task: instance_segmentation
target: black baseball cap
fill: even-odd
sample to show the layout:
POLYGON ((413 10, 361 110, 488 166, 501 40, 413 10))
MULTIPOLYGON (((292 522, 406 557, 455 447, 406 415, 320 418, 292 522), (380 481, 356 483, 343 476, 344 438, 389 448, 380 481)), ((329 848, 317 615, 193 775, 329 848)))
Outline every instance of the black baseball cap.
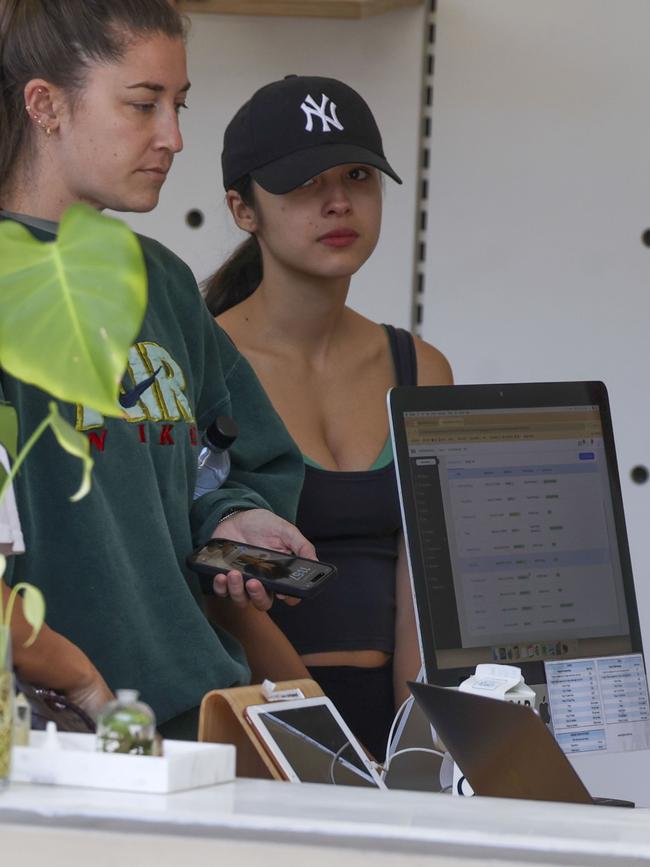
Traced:
POLYGON ((223 183, 226 190, 249 174, 268 192, 278 194, 289 192, 320 173, 335 166, 350 163, 360 163, 376 167, 401 184, 400 179, 385 158, 380 133, 369 106, 355 90, 336 79, 320 77, 291 75, 262 87, 239 110, 226 128, 222 156, 223 183))

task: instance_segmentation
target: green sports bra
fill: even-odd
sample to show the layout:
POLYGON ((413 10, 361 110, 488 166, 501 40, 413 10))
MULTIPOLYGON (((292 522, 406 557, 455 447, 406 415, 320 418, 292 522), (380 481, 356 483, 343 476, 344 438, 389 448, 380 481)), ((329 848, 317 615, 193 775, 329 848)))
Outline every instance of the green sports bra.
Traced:
MULTIPOLYGON (((393 460, 393 454, 391 441, 389 435, 380 453, 368 470, 369 471, 380 469, 388 465, 393 460)), ((304 454, 303 458, 305 465, 316 469, 325 470, 325 468, 321 465, 304 454)))

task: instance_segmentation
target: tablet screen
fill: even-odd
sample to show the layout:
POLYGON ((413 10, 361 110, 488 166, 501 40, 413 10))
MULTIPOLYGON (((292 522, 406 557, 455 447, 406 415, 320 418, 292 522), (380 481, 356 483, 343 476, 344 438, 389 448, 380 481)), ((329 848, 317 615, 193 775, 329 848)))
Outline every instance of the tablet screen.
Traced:
POLYGON ((249 719, 285 771, 293 772, 298 781, 371 787, 375 788, 381 785, 378 775, 370 769, 351 733, 343 728, 327 703, 311 704, 307 701, 298 706, 249 708, 249 719))

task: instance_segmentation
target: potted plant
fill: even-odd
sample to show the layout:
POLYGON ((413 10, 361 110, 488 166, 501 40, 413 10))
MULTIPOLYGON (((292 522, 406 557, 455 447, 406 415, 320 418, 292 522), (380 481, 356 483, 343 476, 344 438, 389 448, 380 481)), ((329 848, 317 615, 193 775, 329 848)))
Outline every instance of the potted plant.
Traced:
MULTIPOLYGON (((23 225, 9 221, 0 222, 0 369, 53 395, 48 412, 17 454, 17 419, 13 408, 0 403, 0 441, 14 462, 8 474, 0 468, 0 502, 39 437, 50 428, 62 448, 82 461, 82 480, 72 500, 79 500, 90 491, 92 464, 88 440, 59 414, 56 400, 80 404, 106 415, 121 415, 118 399, 119 384, 126 368, 128 351, 140 328, 147 305, 147 277, 143 255, 137 238, 125 224, 78 203, 65 211, 55 241, 39 242, 23 225), (110 292, 106 286, 106 275, 110 273, 110 292)), ((11 620, 18 592, 22 594, 23 612, 33 630, 27 643, 34 642, 45 617, 45 603, 39 589, 22 581, 13 588, 5 607, 0 593, 0 783, 8 777, 11 741, 13 678, 11 667, 11 620)), ((5 572, 6 559, 0 554, 0 581, 5 572)))

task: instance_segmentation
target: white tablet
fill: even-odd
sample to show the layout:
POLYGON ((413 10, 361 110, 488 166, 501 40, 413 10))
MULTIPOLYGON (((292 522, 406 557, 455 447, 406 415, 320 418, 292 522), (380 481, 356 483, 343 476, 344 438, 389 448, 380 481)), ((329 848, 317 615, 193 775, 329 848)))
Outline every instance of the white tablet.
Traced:
POLYGON ((385 789, 384 783, 341 716, 328 698, 319 697, 249 706, 245 710, 244 714, 282 775, 289 781, 361 786, 385 789))

